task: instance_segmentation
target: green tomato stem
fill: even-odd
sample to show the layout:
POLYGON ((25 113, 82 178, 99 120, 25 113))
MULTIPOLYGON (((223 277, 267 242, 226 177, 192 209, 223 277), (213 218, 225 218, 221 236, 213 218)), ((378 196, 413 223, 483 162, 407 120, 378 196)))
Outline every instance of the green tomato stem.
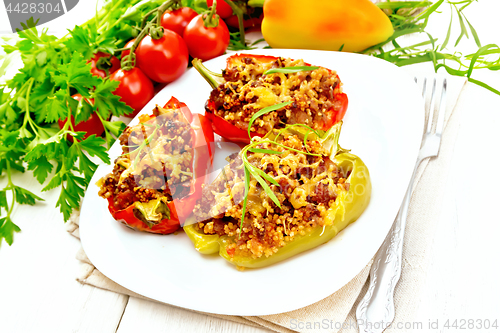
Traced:
POLYGON ((126 71, 130 70, 135 67, 136 61, 135 51, 138 46, 142 40, 150 31, 152 24, 152 22, 148 22, 141 32, 136 38, 136 39, 133 44, 130 48, 130 53, 122 59, 121 64, 122 69, 126 71))
POLYGON ((171 9, 177 9, 181 7, 182 5, 180 1, 178 0, 167 0, 167 1, 157 8, 157 18, 156 16, 157 22, 157 26, 160 27, 161 25, 161 20, 163 15, 166 10, 171 9))
POLYGON ((244 45, 246 46, 245 34, 244 21, 243 15, 247 12, 245 9, 237 5, 231 0, 222 0, 224 1, 230 6, 233 11, 233 15, 234 14, 237 16, 238 20, 240 36, 240 42, 244 45))
POLYGON ((212 5, 209 9, 209 11, 205 12, 203 15, 204 26, 207 28, 214 28, 218 26, 219 22, 219 15, 217 15, 216 10, 217 4, 217 0, 214 0, 212 5))
POLYGON ((158 11, 159 7, 152 10, 145 14, 141 22, 141 27, 140 25, 141 32, 144 29, 147 23, 148 19, 148 17, 158 11))

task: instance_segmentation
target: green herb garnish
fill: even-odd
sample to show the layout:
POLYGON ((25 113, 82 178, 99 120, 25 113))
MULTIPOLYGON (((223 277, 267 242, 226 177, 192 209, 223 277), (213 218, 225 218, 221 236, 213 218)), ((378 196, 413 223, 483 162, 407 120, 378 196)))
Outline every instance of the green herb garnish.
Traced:
POLYGON ((393 25, 395 32, 387 41, 371 47, 361 53, 368 54, 401 66, 425 62, 432 62, 436 73, 442 66, 450 75, 466 77, 469 81, 500 95, 500 91, 472 77, 473 69, 479 69, 500 70, 500 49, 498 45, 490 44, 482 47, 478 34, 464 14, 464 10, 476 0, 464 0, 458 1, 446 0, 440 0, 434 3, 430 1, 394 1, 380 2, 376 5, 386 12, 393 25), (448 4, 451 10, 450 23, 445 37, 442 43, 438 45, 438 38, 434 37, 425 30, 430 16, 435 13, 439 13, 442 6, 448 4), (457 16, 460 29, 460 33, 454 43, 454 47, 458 46, 463 37, 467 38, 472 37, 478 48, 475 53, 466 55, 457 52, 451 53, 443 52, 449 43, 454 20, 457 16), (399 38, 409 34, 420 34, 427 39, 422 42, 407 46, 401 46, 398 41, 399 38), (392 49, 386 49, 392 44, 392 49), (496 59, 491 60, 492 55, 496 59))
POLYGON ((266 75, 274 73, 283 73, 287 74, 290 73, 294 73, 306 71, 310 71, 315 70, 321 68, 317 66, 289 66, 291 67, 286 67, 276 68, 270 69, 264 72, 263 75, 266 75))
MULTIPOLYGON (((266 180, 275 185, 280 185, 273 178, 264 172, 260 169, 254 166, 248 161, 248 157, 247 152, 257 145, 268 142, 273 142, 269 140, 263 140, 265 141, 255 142, 247 146, 242 150, 241 154, 244 168, 245 178, 245 188, 244 199, 242 209, 242 215, 240 229, 239 233, 241 236, 247 203, 250 185, 250 175, 252 175, 262 187, 266 193, 277 206, 281 208, 281 204, 267 183, 266 180)), ((280 154, 281 152, 272 151, 277 154, 280 154)))
MULTIPOLYGON (((300 124, 294 124, 288 125, 280 131, 272 138, 272 133, 268 134, 262 141, 253 142, 244 148, 241 153, 245 177, 245 185, 244 198, 242 206, 242 214, 239 235, 241 237, 248 199, 250 184, 250 175, 255 178, 262 187, 271 200, 281 209, 281 204, 268 183, 279 186, 276 180, 260 169, 251 164, 248 159, 248 152, 254 153, 273 154, 282 154, 283 152, 269 149, 255 148, 256 146, 267 143, 295 152, 312 156, 323 156, 320 154, 315 154, 310 152, 307 146, 307 137, 312 133, 316 135, 317 139, 329 146, 331 151, 331 155, 335 155, 339 149, 338 140, 340 133, 341 124, 340 122, 323 135, 306 125, 300 124), (307 129, 307 132, 303 133, 304 137, 304 146, 306 151, 298 150, 284 145, 278 142, 278 138, 286 131, 294 127, 299 127, 307 129), (330 139, 334 141, 329 145, 330 139)), ((285 234, 287 234, 286 227, 284 224, 285 234)))
MULTIPOLYGON (((160 127, 161 126, 157 124, 156 123, 155 128, 151 134, 146 138, 142 141, 140 145, 132 151, 130 151, 119 156, 121 157, 125 156, 130 155, 133 153, 137 153, 134 159, 134 168, 136 168, 141 153, 146 147, 150 148, 150 144, 152 141, 157 132, 160 127)), ((152 154, 151 149, 148 149, 147 151, 150 157, 151 161, 154 161, 154 158, 152 154)), ((140 124, 149 127, 153 127, 153 125, 149 124, 142 123, 140 124)), ((126 146, 127 148, 131 148, 133 146, 126 146)))
POLYGON ((248 135, 251 140, 251 136, 250 132, 252 125, 256 119, 263 115, 273 111, 275 111, 279 109, 292 103, 292 101, 288 101, 290 102, 286 102, 269 106, 262 109, 255 113, 250 120, 248 127, 248 135))

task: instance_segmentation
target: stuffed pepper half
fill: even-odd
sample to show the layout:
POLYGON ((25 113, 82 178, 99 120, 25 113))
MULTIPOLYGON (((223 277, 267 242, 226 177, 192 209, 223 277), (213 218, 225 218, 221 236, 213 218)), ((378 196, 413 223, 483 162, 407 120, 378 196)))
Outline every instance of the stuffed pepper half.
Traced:
POLYGON ((184 226, 184 230, 193 242, 198 251, 205 254, 218 253, 229 262, 238 266, 255 268, 269 265, 315 247, 328 241, 349 224, 357 219, 368 205, 372 191, 368 169, 360 158, 339 148, 337 144, 340 123, 325 133, 316 132, 307 134, 300 130, 287 129, 280 132, 274 131, 262 139, 258 138, 233 158, 214 183, 203 188, 203 195, 195 207, 195 223, 184 226))
POLYGON ((342 90, 342 84, 336 72, 323 67, 311 66, 302 60, 295 60, 279 57, 244 54, 236 54, 228 58, 226 68, 222 71, 222 75, 218 75, 206 69, 196 58, 192 64, 211 85, 213 89, 206 104, 206 115, 212 122, 215 133, 233 142, 249 143, 248 131, 252 136, 264 136, 273 129, 282 128, 289 124, 304 124, 316 130, 327 130, 342 119, 347 109, 348 101, 346 94, 342 90), (252 116, 262 109, 280 103, 290 103, 281 109, 265 114, 252 124, 249 131, 248 127, 252 116))
POLYGON ((118 221, 133 229, 160 234, 167 234, 176 231, 191 213, 196 202, 201 196, 202 185, 206 179, 207 171, 212 161, 212 152, 213 132, 209 121, 202 115, 192 114, 185 104, 172 97, 170 101, 163 107, 156 106, 152 115, 139 115, 139 124, 127 128, 120 137, 123 153, 115 161, 113 171, 98 182, 100 196, 108 200, 108 207, 112 216, 118 221))

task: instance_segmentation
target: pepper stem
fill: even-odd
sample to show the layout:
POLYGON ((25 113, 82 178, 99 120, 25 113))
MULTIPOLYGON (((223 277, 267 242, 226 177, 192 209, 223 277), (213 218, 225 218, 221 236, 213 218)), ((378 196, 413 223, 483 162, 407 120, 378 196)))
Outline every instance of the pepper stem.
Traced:
POLYGON ((338 143, 340 135, 340 133, 342 125, 342 121, 340 121, 329 129, 323 136, 320 140, 320 142, 325 149, 329 152, 329 157, 332 159, 336 156, 340 149, 340 147, 338 143))
POLYGON ((263 7, 264 5, 265 0, 249 0, 247 4, 248 6, 253 7, 263 7))
POLYGON ((243 16, 246 12, 247 11, 243 8, 237 5, 231 0, 222 0, 224 1, 230 6, 233 11, 233 15, 234 14, 237 16, 238 20, 240 36, 240 40, 243 45, 246 45, 245 35, 244 20, 243 16))
POLYGON ((198 58, 194 58, 192 62, 193 67, 197 70, 200 75, 208 82, 213 89, 216 89, 220 84, 224 83, 225 80, 223 79, 222 75, 211 71, 202 64, 202 60, 198 58))

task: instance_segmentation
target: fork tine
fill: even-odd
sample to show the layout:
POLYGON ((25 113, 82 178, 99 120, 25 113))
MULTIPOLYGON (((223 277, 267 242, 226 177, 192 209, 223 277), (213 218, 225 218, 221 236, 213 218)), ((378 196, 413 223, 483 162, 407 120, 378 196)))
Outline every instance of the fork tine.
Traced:
POLYGON ((436 133, 437 135, 441 135, 443 131, 446 106, 446 98, 447 86, 447 82, 446 77, 443 81, 443 84, 439 104, 438 117, 436 129, 436 133))
POLYGON ((422 89, 422 98, 424 102, 424 110, 427 110, 426 100, 427 92, 427 78, 425 77, 423 82, 422 89))
POLYGON ((423 86, 422 91, 422 96, 424 100, 424 104, 425 104, 426 90, 426 88, 427 78, 424 78, 423 86))
POLYGON ((431 132, 434 115, 435 106, 434 103, 435 99, 436 83, 436 78, 434 78, 433 82, 433 86, 431 92, 431 98, 429 106, 429 111, 427 127, 426 133, 430 133, 431 132))

